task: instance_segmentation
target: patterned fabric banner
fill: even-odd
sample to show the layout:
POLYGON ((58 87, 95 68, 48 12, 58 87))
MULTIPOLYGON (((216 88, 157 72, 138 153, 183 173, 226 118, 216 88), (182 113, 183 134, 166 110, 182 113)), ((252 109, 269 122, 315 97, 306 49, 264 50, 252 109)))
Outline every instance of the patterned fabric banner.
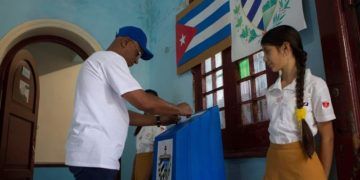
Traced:
POLYGON ((299 31, 306 28, 306 23, 304 18, 302 2, 301 0, 230 0, 231 22, 232 51, 232 60, 235 61, 250 55, 261 49, 260 41, 263 34, 268 30, 280 25, 290 25, 299 31))

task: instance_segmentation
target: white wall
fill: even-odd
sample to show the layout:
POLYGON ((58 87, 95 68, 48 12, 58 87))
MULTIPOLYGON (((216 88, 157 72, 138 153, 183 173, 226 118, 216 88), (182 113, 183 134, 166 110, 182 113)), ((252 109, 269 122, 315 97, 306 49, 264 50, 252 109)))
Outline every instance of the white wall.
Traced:
POLYGON ((69 127, 71 123, 73 111, 73 101, 75 93, 76 78, 81 65, 77 65, 41 76, 40 77, 40 97, 38 121, 38 125, 36 141, 35 158, 35 163, 64 163, 65 157, 65 144, 69 127))

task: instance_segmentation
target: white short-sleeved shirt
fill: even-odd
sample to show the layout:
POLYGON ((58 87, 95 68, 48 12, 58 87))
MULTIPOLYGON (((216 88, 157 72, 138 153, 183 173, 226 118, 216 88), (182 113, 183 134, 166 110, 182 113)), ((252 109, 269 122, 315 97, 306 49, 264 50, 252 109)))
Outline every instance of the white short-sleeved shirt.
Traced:
POLYGON ((153 126, 143 126, 138 134, 137 133, 136 140, 136 147, 137 153, 140 153, 153 152, 153 146, 155 138, 158 135, 166 130, 166 126, 159 126, 161 127, 153 126))
POLYGON ((124 58, 116 53, 111 51, 101 51, 93 54, 85 61, 79 73, 76 90, 75 101, 75 106, 71 128, 68 136, 66 150, 66 159, 65 164, 72 166, 95 167, 110 169, 119 169, 119 159, 123 152, 129 124, 129 117, 125 99, 123 99, 121 95, 138 89, 142 89, 138 82, 134 79, 130 72, 126 62, 124 58))
MULTIPOLYGON (((284 88, 281 87, 281 79, 280 76, 272 86, 270 86, 266 94, 267 104, 270 121, 269 129, 268 130, 270 134, 270 142, 277 144, 285 144, 301 140, 301 135, 295 115, 296 103, 296 80, 284 88)), ((306 69, 305 75, 304 92, 304 104, 307 111, 306 120, 313 134, 316 135, 318 130, 317 127, 317 122, 324 122, 334 120, 335 117, 328 88, 326 82, 322 79, 316 76, 312 75, 309 69, 306 69)))

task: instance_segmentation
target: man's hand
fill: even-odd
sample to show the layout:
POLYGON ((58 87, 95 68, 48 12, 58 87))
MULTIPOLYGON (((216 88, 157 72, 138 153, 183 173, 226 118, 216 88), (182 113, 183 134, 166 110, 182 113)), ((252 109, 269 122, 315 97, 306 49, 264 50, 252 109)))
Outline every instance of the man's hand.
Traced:
MULTIPOLYGON (((180 119, 180 117, 178 116, 160 116, 160 124, 165 126, 178 123, 178 122, 180 119)), ((191 108, 187 103, 183 102, 176 105, 179 109, 180 110, 180 114, 178 115, 187 116, 187 117, 191 116, 192 112, 193 112, 191 108)))
POLYGON ((175 124, 181 119, 177 116, 160 116, 160 121, 161 123, 159 124, 166 126, 173 124, 175 124))
POLYGON ((177 106, 180 110, 180 114, 179 115, 183 116, 187 116, 187 117, 191 116, 192 112, 193 112, 191 108, 187 103, 184 102, 182 103, 177 104, 177 106))

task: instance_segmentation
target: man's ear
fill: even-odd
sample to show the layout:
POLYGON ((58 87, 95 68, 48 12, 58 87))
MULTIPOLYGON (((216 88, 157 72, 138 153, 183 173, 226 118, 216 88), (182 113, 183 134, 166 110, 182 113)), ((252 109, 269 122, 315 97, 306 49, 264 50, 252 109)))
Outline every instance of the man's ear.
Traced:
POLYGON ((121 43, 120 44, 122 48, 125 48, 128 44, 130 41, 130 39, 128 38, 123 38, 122 40, 121 38, 121 43))

